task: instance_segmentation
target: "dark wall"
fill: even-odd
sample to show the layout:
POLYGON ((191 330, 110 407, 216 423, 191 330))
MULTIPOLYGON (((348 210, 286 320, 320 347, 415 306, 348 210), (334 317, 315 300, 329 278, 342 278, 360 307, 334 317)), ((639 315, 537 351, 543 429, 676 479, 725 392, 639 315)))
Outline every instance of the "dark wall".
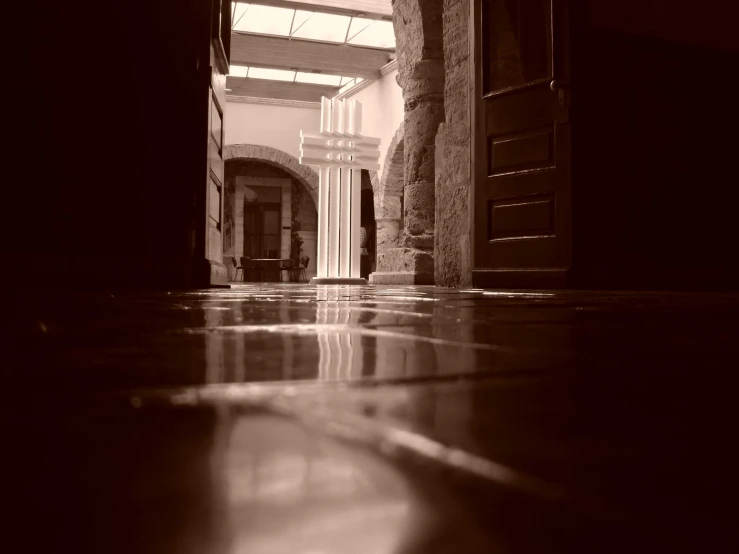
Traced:
POLYGON ((700 2, 673 0, 587 0, 583 2, 574 2, 570 0, 571 11, 582 9, 589 25, 655 39, 739 53, 739 40, 736 23, 739 18, 739 3, 725 0, 705 0, 700 2))
POLYGON ((594 5, 591 12, 574 12, 571 29, 571 110, 574 202, 575 264, 576 284, 609 288, 734 288, 739 281, 739 260, 735 253, 739 235, 736 224, 739 195, 735 165, 739 111, 733 81, 739 61, 723 31, 725 24, 702 6, 693 10, 694 26, 674 12, 661 22, 654 16, 654 2, 643 5, 644 10, 611 9, 620 16, 608 20, 608 2, 594 5), (713 20, 718 33, 709 41, 705 30, 713 20))
POLYGON ((86 1, 67 3, 42 1, 35 7, 33 32, 24 45, 23 62, 29 78, 22 83, 17 105, 22 110, 20 148, 9 220, 17 238, 5 246, 5 260, 13 259, 16 279, 27 284, 43 274, 66 286, 187 286, 192 262, 192 232, 199 228, 202 208, 198 194, 205 190, 209 64, 209 0, 187 0, 176 5, 162 0, 139 0, 115 4, 86 1))

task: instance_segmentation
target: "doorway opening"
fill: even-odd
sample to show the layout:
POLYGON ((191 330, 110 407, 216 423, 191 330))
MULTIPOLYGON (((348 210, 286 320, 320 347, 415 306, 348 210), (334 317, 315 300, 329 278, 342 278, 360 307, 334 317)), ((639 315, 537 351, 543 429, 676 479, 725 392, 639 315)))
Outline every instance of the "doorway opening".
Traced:
POLYGON ((370 274, 376 270, 377 254, 376 240, 377 230, 374 207, 374 194, 368 170, 363 169, 362 172, 360 226, 365 230, 360 241, 361 246, 360 265, 360 277, 368 279, 370 274))

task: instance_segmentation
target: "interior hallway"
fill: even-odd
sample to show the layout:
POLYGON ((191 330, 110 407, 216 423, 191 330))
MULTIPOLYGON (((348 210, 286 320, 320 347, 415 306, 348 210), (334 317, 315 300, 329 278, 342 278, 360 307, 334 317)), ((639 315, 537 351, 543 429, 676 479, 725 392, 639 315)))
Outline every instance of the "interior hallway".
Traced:
POLYGON ((22 430, 20 458, 30 479, 14 482, 20 491, 18 509, 28 527, 27 539, 73 552, 313 553, 558 552, 728 552, 734 524, 725 506, 735 498, 731 483, 735 396, 730 368, 736 366, 739 295, 462 290, 427 287, 329 287, 245 284, 226 289, 185 292, 47 295, 44 290, 10 299, 13 326, 9 390, 22 390, 14 413, 22 430))

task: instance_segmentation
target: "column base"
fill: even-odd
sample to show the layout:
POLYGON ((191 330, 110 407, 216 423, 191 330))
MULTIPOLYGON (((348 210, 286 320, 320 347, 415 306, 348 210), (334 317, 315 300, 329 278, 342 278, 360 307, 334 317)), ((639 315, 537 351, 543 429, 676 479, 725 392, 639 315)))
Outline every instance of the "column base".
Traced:
POLYGON ((367 285, 368 281, 363 278, 325 278, 313 277, 310 282, 311 285, 367 285))
POLYGON ((369 281, 371 285, 434 285, 434 275, 426 273, 404 272, 377 272, 370 274, 369 281))

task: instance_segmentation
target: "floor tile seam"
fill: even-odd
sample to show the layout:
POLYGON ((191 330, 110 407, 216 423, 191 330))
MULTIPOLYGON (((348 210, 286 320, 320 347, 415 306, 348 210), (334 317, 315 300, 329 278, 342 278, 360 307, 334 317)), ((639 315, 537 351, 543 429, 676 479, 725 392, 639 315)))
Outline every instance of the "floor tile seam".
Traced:
MULTIPOLYGON (((192 386, 131 388, 112 392, 112 397, 122 399, 136 407, 158 405, 192 407, 220 404, 245 405, 257 404, 278 397, 290 397, 328 393, 332 395, 341 393, 354 394, 366 393, 375 394, 388 389, 405 389, 409 387, 427 387, 437 385, 447 387, 485 386, 498 384, 508 386, 514 381, 534 382, 538 384, 568 382, 568 375, 556 374, 545 368, 530 368, 493 371, 454 373, 440 375, 393 377, 384 378, 370 377, 349 380, 345 379, 325 380, 307 379, 303 380, 205 384, 192 386)), ((101 399, 100 391, 94 391, 94 399, 101 399)))
POLYGON ((430 462, 453 471, 473 476, 551 502, 562 502, 568 495, 564 486, 517 470, 492 459, 477 455, 464 448, 454 447, 397 423, 380 422, 339 409, 317 410, 293 405, 288 398, 272 399, 266 403, 267 409, 297 421, 324 434, 345 440, 351 443, 366 445, 391 459, 400 453, 430 462))
POLYGON ((482 343, 457 341, 428 336, 373 329, 365 326, 331 323, 312 323, 308 324, 235 325, 191 328, 182 331, 190 334, 219 332, 242 333, 256 333, 261 332, 279 334, 289 334, 309 336, 314 336, 326 333, 346 332, 368 336, 382 337, 403 340, 410 340, 442 346, 459 347, 498 352, 518 353, 545 352, 537 349, 515 348, 482 343))

